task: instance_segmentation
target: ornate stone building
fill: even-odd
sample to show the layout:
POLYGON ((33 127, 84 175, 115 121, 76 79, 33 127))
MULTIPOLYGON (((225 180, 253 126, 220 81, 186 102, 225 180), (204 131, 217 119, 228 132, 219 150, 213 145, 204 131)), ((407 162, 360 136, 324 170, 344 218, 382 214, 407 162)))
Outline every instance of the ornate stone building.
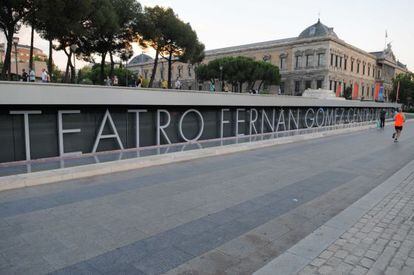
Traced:
MULTIPOLYGON (((332 28, 326 27, 319 19, 317 23, 307 28, 297 37, 237 46, 205 51, 206 57, 203 63, 225 56, 246 56, 258 60, 263 60, 278 66, 281 74, 281 87, 268 87, 271 91, 289 95, 301 95, 306 88, 331 90, 340 96, 347 87, 352 88, 352 95, 354 99, 364 98, 373 100, 377 99, 380 88, 386 101, 392 88, 392 78, 399 73, 407 72, 407 67, 395 59, 390 44, 384 51, 369 53, 347 43, 339 38, 332 28)), ((176 62, 173 67, 173 80, 179 78, 185 89, 205 89, 202 84, 196 83, 193 65, 176 62)), ((153 59, 147 55, 141 54, 132 59, 128 66, 132 70, 146 78, 150 77, 152 71, 153 59)), ((161 60, 156 73, 156 84, 167 77, 167 63, 161 60)))

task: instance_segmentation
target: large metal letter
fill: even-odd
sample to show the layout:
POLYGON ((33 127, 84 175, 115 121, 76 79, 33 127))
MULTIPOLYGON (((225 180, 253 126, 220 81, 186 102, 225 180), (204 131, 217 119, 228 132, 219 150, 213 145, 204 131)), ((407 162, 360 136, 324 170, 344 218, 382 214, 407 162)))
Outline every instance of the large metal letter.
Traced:
POLYGON ((39 114, 43 113, 39 110, 34 110, 30 111, 26 110, 28 111, 10 111, 10 114, 15 115, 24 115, 25 142, 25 148, 26 156, 26 160, 31 160, 30 147, 30 141, 29 122, 29 114, 39 114))
POLYGON ((312 108, 309 108, 305 114, 305 126, 308 128, 313 128, 315 123, 315 118, 314 120, 315 112, 312 108), (311 122, 312 120, 312 124, 309 127, 308 120, 308 114, 311 112, 312 114, 312 118, 309 119, 311 122))
POLYGON ((179 123, 179 131, 181 138, 188 142, 191 142, 196 141, 202 136, 204 129, 204 120, 202 114, 198 111, 194 109, 188 109, 181 117, 179 123), (201 124, 201 126, 199 132, 195 138, 194 139, 190 139, 186 138, 183 132, 182 128, 182 124, 185 117, 189 112, 193 112, 195 113, 199 116, 201 124))
POLYGON ((167 139, 168 144, 171 144, 171 142, 166 133, 164 129, 168 127, 171 121, 171 117, 169 112, 167 110, 161 109, 159 110, 157 110, 157 145, 160 145, 161 139, 161 131, 166 141, 167 139), (161 125, 161 113, 165 113, 167 116, 167 123, 163 125, 161 125))
POLYGON ((107 109, 105 113, 104 117, 101 123, 100 128, 93 147, 92 153, 95 153, 101 139, 105 139, 116 138, 120 148, 123 150, 124 148, 116 128, 108 109, 107 109), (112 134, 102 135, 103 130, 107 120, 109 120, 110 124, 111 127, 114 133, 112 134))
POLYGON ((275 116, 275 110, 273 107, 272 124, 270 121, 266 113, 265 109, 262 109, 261 129, 261 131, 262 135, 264 132, 264 127, 265 121, 266 121, 268 125, 271 130, 271 132, 274 132, 275 116))
POLYGON ((293 121, 294 126, 295 125, 297 131, 299 128, 299 109, 297 109, 297 116, 296 120, 291 109, 289 109, 288 122, 289 130, 291 130, 291 117, 293 121))
POLYGON ((140 146, 140 137, 139 133, 140 118, 139 114, 147 112, 147 110, 143 109, 142 110, 138 109, 137 110, 133 109, 128 110, 129 113, 135 113, 136 115, 136 148, 139 148, 140 146))
POLYGON ((252 135, 252 129, 254 129, 256 135, 257 134, 258 134, 255 124, 256 120, 257 122, 258 116, 258 111, 256 109, 252 108, 250 110, 250 119, 249 134, 252 135), (255 113, 254 120, 253 117, 253 111, 255 113))
POLYGON ((240 136, 244 136, 244 134, 239 134, 239 123, 243 123, 246 121, 244 120, 239 120, 239 112, 241 111, 245 111, 245 109, 243 108, 239 108, 237 109, 236 110, 236 118, 235 133, 236 137, 240 136))
POLYGON ((230 122, 231 121, 225 120, 224 119, 224 112, 227 112, 231 110, 227 109, 221 109, 221 118, 220 133, 220 137, 223 138, 224 134, 224 124, 229 124, 230 122))
POLYGON ((283 125, 284 131, 286 131, 286 126, 285 122, 284 109, 281 109, 280 114, 279 112, 278 123, 276 128, 276 132, 280 131, 279 130, 279 126, 282 125, 283 125), (283 118, 283 122, 281 122, 281 118, 283 118))
POLYGON ((83 153, 81 151, 75 152, 65 153, 64 150, 64 145, 63 134, 76 133, 80 133, 82 129, 63 129, 63 114, 79 114, 81 110, 59 110, 58 113, 58 127, 59 147, 59 152, 60 156, 77 155, 78 155, 83 153))

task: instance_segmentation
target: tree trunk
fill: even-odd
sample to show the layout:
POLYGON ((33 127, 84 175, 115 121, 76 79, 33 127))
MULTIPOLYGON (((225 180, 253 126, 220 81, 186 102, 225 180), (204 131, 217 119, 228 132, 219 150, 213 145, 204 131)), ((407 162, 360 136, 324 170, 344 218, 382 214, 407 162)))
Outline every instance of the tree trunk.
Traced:
POLYGON ((31 40, 30 45, 29 62, 29 70, 33 68, 33 55, 34 39, 34 28, 35 27, 31 26, 31 40))
POLYGON ((71 59, 72 53, 71 51, 67 52, 66 49, 63 49, 63 50, 67 57, 67 63, 65 72, 64 83, 69 83, 69 70, 71 66, 71 59))
POLYGON ((11 52, 13 44, 13 32, 14 28, 9 28, 8 33, 7 37, 6 35, 7 41, 7 45, 5 57, 1 75, 2 77, 2 79, 6 79, 10 80, 11 68, 11 52), (6 73, 7 71, 7 75, 6 73))
POLYGON ((154 64, 150 80, 149 85, 148 87, 151 88, 153 87, 153 84, 155 77, 157 69, 159 56, 159 50, 157 47, 155 57, 154 64))
POLYGON ((264 81, 262 80, 259 85, 258 89, 259 93, 262 86, 264 83, 264 81))
POLYGON ((106 53, 102 53, 101 63, 100 68, 100 84, 103 85, 104 85, 104 72, 105 64, 106 54, 108 53, 104 52, 106 53))
POLYGON ((51 78, 51 82, 52 80, 53 64, 53 56, 52 58, 53 51, 53 47, 52 40, 49 40, 49 49, 48 66, 48 71, 51 78))
POLYGON ((169 53, 168 62, 168 88, 171 89, 172 89, 171 83, 172 73, 172 52, 169 53))
POLYGON ((239 93, 242 93, 242 88, 243 82, 239 82, 239 93))
POLYGON ((111 79, 113 79, 114 73, 114 63, 113 56, 112 52, 109 52, 110 60, 110 72, 109 74, 111 79))

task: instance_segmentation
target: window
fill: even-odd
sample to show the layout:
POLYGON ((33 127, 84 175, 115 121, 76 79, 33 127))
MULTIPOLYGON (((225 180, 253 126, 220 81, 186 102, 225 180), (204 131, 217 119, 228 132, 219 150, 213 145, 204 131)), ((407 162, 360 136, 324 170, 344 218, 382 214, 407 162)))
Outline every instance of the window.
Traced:
POLYGON ((344 58, 340 57, 339 62, 339 67, 342 68, 342 59, 344 58))
POLYGON ((360 63, 358 63, 357 66, 357 73, 361 72, 360 71, 360 63))
POLYGON ((281 57, 280 60, 280 69, 283 70, 287 68, 285 68, 286 66, 286 57, 281 57))
POLYGON ((308 80, 309 81, 305 81, 305 89, 310 89, 311 87, 311 85, 312 81, 308 80))
POLYGON ((334 62, 334 56, 335 55, 331 54, 331 60, 330 65, 333 66, 334 62))
POLYGON ((337 88, 337 83, 338 85, 337 81, 334 81, 334 87, 333 91, 336 92, 337 88))
POLYGON ((300 93, 300 81, 295 81, 295 95, 300 93))
POLYGON ((324 66, 324 62, 325 54, 321 53, 319 54, 318 55, 318 67, 324 66))
POLYGON ((295 68, 300 68, 301 66, 301 56, 296 56, 295 68))
POLYGON ((322 86, 323 80, 317 80, 317 87, 315 88, 319 89, 322 89, 322 86))
POLYGON ((335 59, 335 67, 338 67, 338 57, 336 54, 335 59))
POLYGON ((370 69, 371 71, 370 65, 368 66, 367 75, 370 76, 370 69))
POLYGON ((344 70, 347 70, 347 59, 344 59, 344 70))
POLYGON ((313 66, 313 55, 306 55, 306 67, 310 67, 313 66))
POLYGON ((351 60, 351 72, 355 71, 354 70, 354 62, 355 61, 351 60))
POLYGON ((329 89, 330 90, 332 90, 333 86, 333 82, 331 79, 330 81, 329 84, 330 82, 329 89))
POLYGON ((364 63, 363 68, 363 75, 365 75, 365 73, 366 65, 364 63))

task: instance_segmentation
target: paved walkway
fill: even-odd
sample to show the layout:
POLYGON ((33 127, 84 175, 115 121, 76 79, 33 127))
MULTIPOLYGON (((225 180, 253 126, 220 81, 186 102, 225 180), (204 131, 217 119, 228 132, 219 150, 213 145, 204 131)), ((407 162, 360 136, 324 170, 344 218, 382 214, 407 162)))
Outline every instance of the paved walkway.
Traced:
POLYGON ((414 126, 411 122, 406 128, 399 144, 394 144, 391 139, 392 128, 381 131, 376 129, 229 155, 143 169, 122 173, 28 188, 0 192, 0 274, 179 274, 250 274, 284 252, 383 182, 405 165, 414 159, 414 126))
POLYGON ((411 173, 390 193, 380 202, 370 210, 337 240, 325 250, 298 274, 390 274, 414 274, 414 162, 410 167, 411 173))

